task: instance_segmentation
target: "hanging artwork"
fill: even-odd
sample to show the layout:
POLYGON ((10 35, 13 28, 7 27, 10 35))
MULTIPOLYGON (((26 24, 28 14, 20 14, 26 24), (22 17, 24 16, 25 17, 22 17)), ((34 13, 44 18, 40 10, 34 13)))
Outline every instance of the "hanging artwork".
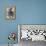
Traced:
POLYGON ((16 17, 16 7, 14 6, 9 6, 11 7, 7 7, 6 10, 6 19, 10 20, 14 20, 16 17))
POLYGON ((16 34, 14 33, 10 33, 8 37, 9 40, 14 40, 14 42, 16 38, 16 34))

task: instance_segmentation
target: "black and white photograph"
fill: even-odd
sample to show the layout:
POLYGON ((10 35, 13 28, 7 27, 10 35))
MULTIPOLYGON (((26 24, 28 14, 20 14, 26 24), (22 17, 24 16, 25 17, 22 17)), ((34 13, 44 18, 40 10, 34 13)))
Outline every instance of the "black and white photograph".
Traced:
POLYGON ((17 19, 16 18, 16 7, 15 6, 11 6, 7 8, 6 9, 6 19, 11 20, 17 19))

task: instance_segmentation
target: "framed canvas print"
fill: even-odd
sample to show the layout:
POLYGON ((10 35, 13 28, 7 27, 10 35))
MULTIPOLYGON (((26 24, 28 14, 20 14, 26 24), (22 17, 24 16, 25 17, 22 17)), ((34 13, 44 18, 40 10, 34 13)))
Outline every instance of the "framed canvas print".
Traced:
POLYGON ((18 33, 19 43, 21 40, 25 40, 38 41, 46 41, 46 25, 38 25, 34 24, 36 25, 31 24, 33 25, 29 24, 21 24, 19 25, 18 26, 18 33))
POLYGON ((10 6, 6 8, 6 19, 8 20, 12 20, 16 19, 16 6, 10 6))

